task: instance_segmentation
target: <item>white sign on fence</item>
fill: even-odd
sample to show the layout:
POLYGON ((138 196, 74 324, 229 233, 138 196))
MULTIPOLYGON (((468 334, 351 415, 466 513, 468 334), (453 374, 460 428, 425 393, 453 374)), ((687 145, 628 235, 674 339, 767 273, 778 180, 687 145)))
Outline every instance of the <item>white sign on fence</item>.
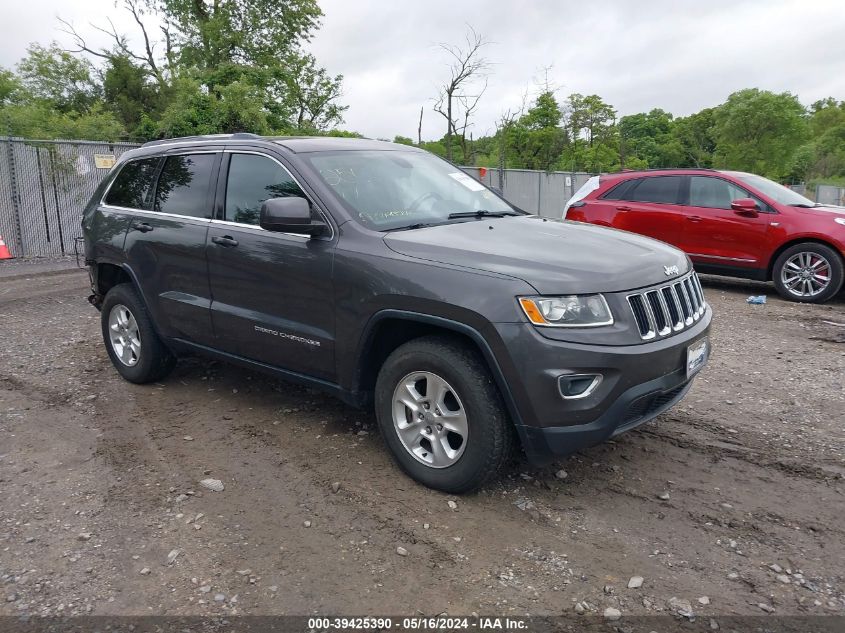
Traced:
POLYGON ((95 165, 97 169, 110 169, 115 165, 116 159, 114 154, 94 154, 95 165))

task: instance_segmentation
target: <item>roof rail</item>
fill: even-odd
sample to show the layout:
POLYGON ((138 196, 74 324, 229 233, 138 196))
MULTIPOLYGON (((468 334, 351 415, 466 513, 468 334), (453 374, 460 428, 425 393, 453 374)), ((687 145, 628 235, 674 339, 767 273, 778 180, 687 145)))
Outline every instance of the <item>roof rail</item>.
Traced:
POLYGON ((714 168, 698 167, 663 167, 661 168, 656 168, 636 169, 624 168, 614 173, 634 173, 645 172, 668 171, 683 171, 687 170, 694 171, 720 171, 714 168))
POLYGON ((201 135, 163 139, 154 140, 143 144, 142 147, 147 147, 182 142, 217 140, 259 139, 264 138, 259 135, 247 132, 238 132, 229 134, 221 134, 201 135))

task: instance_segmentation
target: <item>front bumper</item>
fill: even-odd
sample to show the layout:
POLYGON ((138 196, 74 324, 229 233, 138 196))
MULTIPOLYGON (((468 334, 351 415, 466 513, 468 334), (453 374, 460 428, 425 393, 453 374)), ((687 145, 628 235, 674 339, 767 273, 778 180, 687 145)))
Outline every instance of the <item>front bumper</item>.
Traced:
POLYGON ((519 324, 501 324, 497 327, 507 349, 511 351, 511 362, 517 376, 516 383, 508 377, 513 402, 518 414, 517 426, 527 455, 532 462, 540 464, 593 445, 645 423, 673 406, 690 390, 694 376, 688 379, 686 369, 687 349, 708 336, 712 315, 709 306, 701 319, 688 329, 661 340, 626 346, 585 345, 551 340, 541 335, 534 326, 519 324), (582 399, 564 400, 558 389, 558 377, 569 373, 599 373, 604 377, 593 393, 582 399))

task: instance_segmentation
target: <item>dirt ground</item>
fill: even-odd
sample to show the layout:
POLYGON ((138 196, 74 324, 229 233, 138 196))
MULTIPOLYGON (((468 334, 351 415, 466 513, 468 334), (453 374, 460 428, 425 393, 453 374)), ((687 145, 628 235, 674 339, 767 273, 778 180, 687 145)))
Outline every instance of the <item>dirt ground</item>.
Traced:
POLYGON ((356 411, 322 394, 203 359, 184 360, 164 383, 138 387, 121 380, 110 365, 100 337, 97 312, 86 303, 86 275, 27 271, 0 280, 0 615, 439 614, 555 615, 619 609, 623 615, 693 612, 700 615, 845 614, 845 326, 845 296, 826 306, 800 306, 780 301, 769 286, 706 277, 704 290, 715 311, 714 355, 684 402, 651 424, 541 470, 518 460, 501 481, 473 496, 451 497, 417 486, 392 465, 369 412, 356 411), (226 489, 214 493, 198 483, 207 476, 222 480, 226 489), (767 292, 767 305, 747 305, 747 295, 767 292), (642 586, 628 588, 632 577, 642 577, 642 586))

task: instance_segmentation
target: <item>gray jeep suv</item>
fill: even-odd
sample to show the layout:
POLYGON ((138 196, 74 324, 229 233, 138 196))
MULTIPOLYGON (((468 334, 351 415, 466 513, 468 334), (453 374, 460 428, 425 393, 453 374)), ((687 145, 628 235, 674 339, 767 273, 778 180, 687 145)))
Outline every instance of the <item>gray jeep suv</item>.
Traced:
POLYGON ((153 142, 123 154, 84 211, 85 252, 93 291, 90 301, 101 310, 104 346, 121 376, 139 384, 164 378, 180 354, 201 353, 319 388, 355 406, 373 406, 383 438, 400 468, 426 486, 457 493, 473 490, 499 472, 517 438, 531 461, 542 464, 640 425, 680 401, 708 357, 711 313, 687 256, 666 244, 632 234, 589 225, 550 220, 525 213, 449 163, 413 147, 367 140, 330 138, 270 138, 237 134, 153 142))

